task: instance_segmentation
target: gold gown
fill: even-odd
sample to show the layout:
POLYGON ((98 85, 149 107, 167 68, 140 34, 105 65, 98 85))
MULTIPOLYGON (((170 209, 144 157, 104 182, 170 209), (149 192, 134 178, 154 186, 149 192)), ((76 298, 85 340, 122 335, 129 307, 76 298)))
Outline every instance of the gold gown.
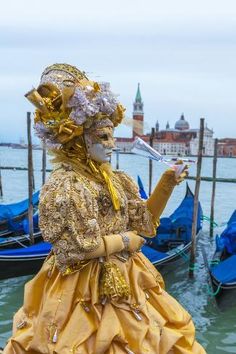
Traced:
MULTIPOLYGON (((114 235, 130 230, 136 230, 139 234, 148 236, 155 234, 155 225, 144 201, 140 199, 137 186, 124 172, 114 172, 112 181, 118 192, 121 206, 119 211, 114 210, 106 185, 76 171, 68 165, 63 165, 51 174, 51 176, 41 192, 40 203, 40 226, 44 239, 53 244, 53 252, 44 263, 41 270, 25 287, 24 304, 14 317, 13 334, 4 350, 4 354, 21 354, 25 353, 36 354, 146 354, 191 354, 202 354, 206 352, 195 340, 195 330, 190 316, 175 299, 165 291, 163 280, 160 274, 141 252, 136 252, 127 259, 121 258, 119 252, 110 256, 109 261, 116 263, 130 288, 130 295, 125 299, 116 298, 102 303, 99 295, 100 277, 102 264, 98 258, 89 259, 89 255, 97 249, 104 235, 110 235, 108 242, 114 242, 114 235)), ((162 187, 169 189, 168 185, 162 187)))

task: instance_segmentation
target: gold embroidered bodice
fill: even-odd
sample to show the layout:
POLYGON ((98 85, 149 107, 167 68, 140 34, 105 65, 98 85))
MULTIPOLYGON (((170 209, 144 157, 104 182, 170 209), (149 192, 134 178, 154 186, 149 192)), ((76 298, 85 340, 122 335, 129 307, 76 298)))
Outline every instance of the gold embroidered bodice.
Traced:
POLYGON ((64 272, 68 266, 79 262, 84 259, 85 255, 99 247, 101 241, 101 237, 116 234, 130 230, 134 230, 143 235, 149 236, 154 235, 156 231, 156 227, 151 214, 148 210, 145 202, 140 198, 138 188, 135 182, 123 172, 118 171, 114 171, 111 178, 114 186, 117 190, 120 202, 120 210, 116 211, 114 210, 108 189, 106 184, 91 178, 76 171, 70 166, 64 164, 52 173, 49 179, 42 189, 40 197, 39 212, 40 227, 44 240, 52 243, 57 265, 60 270, 64 272))

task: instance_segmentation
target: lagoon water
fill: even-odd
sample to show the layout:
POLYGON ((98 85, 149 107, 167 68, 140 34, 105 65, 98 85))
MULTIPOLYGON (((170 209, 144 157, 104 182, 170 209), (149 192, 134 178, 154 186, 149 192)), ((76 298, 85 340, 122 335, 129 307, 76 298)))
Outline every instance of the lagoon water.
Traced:
MULTIPOLYGON (((214 250, 214 241, 209 241, 209 223, 204 222, 203 229, 198 244, 197 269, 194 280, 188 280, 188 264, 177 268, 172 272, 164 276, 167 289, 191 314, 196 325, 197 337, 209 354, 236 353, 236 300, 232 303, 228 303, 224 309, 219 310, 216 306, 213 297, 209 295, 207 273, 200 250, 202 245, 206 248, 209 261, 214 250)), ((12 317, 14 313, 22 305, 24 285, 33 276, 27 276, 0 281, 0 346, 4 346, 5 342, 11 333, 12 317)), ((0 203, 10 203, 27 197, 27 171, 1 170, 4 195, 0 203)), ((215 221, 220 225, 227 221, 236 207, 236 184, 224 183, 217 183, 216 192, 215 215, 215 221)), ((148 160, 137 156, 120 154, 120 169, 125 171, 136 179, 139 173, 147 192, 148 189, 148 160)), ((0 152, 0 162, 2 166, 27 166, 27 151, 1 147, 0 152)), ((218 158, 217 177, 236 178, 236 159, 218 158)), ((200 199, 205 217, 209 216, 212 184, 208 182, 201 182, 200 199)), ((163 215, 167 216, 178 206, 185 194, 185 182, 175 189, 163 215)), ((41 166, 42 152, 38 149, 34 154, 35 182, 36 188, 40 188, 41 182, 41 166)), ((212 158, 203 158, 202 176, 212 176, 212 158)), ((153 187, 166 167, 159 163, 153 162, 153 187)), ((217 226, 215 230, 215 234, 222 232, 224 226, 217 226)), ((190 169, 190 175, 194 175, 196 167, 192 165, 190 169)), ((190 188, 194 191, 194 181, 189 181, 190 188)), ((116 156, 114 156, 112 162, 114 167, 116 163, 116 156)), ((51 167, 49 161, 47 167, 51 167)))

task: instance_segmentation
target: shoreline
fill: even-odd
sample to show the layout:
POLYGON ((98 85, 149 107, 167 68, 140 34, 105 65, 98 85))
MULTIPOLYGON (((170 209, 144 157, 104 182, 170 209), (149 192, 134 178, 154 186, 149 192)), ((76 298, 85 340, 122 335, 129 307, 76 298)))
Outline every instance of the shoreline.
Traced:
MULTIPOLYGON (((0 143, 0 147, 7 147, 13 149, 25 150, 28 149, 28 145, 23 145, 15 143, 0 143)), ((184 155, 180 156, 171 154, 166 154, 161 156, 171 157, 169 156, 173 157, 180 158, 178 159, 189 157, 196 157, 197 159, 197 155, 184 155)), ((118 154, 136 155, 130 151, 121 151, 118 149, 114 149, 114 154, 118 154)), ((236 156, 231 156, 217 155, 217 158, 227 158, 232 159, 236 158, 236 156)), ((42 152, 43 148, 41 146, 37 145, 33 145, 32 148, 32 150, 41 150, 42 152)), ((204 158, 212 158, 215 156, 211 155, 203 155, 204 158)))

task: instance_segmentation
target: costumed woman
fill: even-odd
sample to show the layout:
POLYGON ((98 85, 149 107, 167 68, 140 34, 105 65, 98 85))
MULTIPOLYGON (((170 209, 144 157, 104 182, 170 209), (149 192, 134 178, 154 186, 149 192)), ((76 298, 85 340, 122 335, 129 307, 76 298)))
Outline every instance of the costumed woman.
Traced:
POLYGON ((109 161, 114 144, 113 129, 121 122, 124 115, 124 108, 119 104, 107 85, 90 81, 83 72, 68 64, 54 64, 44 70, 39 87, 30 91, 26 96, 36 107, 35 120, 35 130, 54 156, 54 170, 41 191, 39 208, 40 226, 44 240, 52 243, 52 250, 39 272, 25 287, 24 304, 14 317, 13 334, 4 350, 4 354, 45 354, 49 353, 60 354, 172 354, 205 353, 204 349, 195 341, 195 330, 190 316, 175 299, 166 293, 161 275, 139 250, 145 241, 142 236, 151 237, 155 235, 160 216, 175 186, 185 176, 185 172, 177 179, 173 170, 166 170, 149 199, 145 202, 140 198, 138 189, 134 181, 123 172, 112 171, 109 161))

